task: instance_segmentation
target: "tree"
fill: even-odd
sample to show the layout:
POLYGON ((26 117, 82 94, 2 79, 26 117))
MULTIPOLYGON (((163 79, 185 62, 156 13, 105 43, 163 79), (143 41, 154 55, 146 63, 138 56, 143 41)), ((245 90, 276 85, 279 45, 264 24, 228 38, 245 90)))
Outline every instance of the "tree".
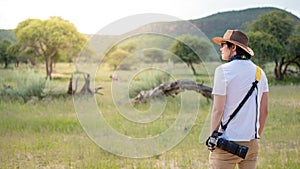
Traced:
POLYGON ((78 54, 83 46, 87 41, 86 37, 78 32, 75 26, 71 23, 59 17, 51 17, 47 20, 29 19, 19 23, 17 27, 14 31, 17 42, 21 47, 21 51, 25 52, 31 50, 36 57, 42 57, 45 62, 46 66, 46 77, 51 79, 51 72, 52 74, 54 60, 60 57, 73 57, 78 54))
POLYGON ((20 48, 18 44, 14 44, 10 45, 7 49, 7 53, 9 56, 11 62, 14 62, 16 67, 20 66, 19 65, 20 60, 21 56, 19 56, 20 52, 19 51, 20 48))
POLYGON ((208 42, 204 39, 189 35, 183 35, 179 37, 178 36, 178 40, 174 41, 170 48, 170 51, 176 55, 192 69, 194 75, 196 75, 197 74, 195 69, 193 65, 193 63, 200 63, 202 62, 201 57, 204 57, 210 54, 210 50, 212 47, 209 42, 208 42))
POLYGON ((128 62, 131 60, 128 58, 127 58, 127 62, 123 62, 121 65, 121 63, 123 60, 124 59, 134 53, 136 49, 136 40, 134 40, 128 39, 130 40, 126 40, 114 45, 108 52, 105 57, 104 60, 104 62, 108 63, 109 65, 113 67, 114 71, 115 70, 119 67, 121 69, 128 69, 132 63, 128 62))
POLYGON ((271 35, 264 32, 258 31, 254 32, 249 32, 248 35, 251 40, 249 42, 249 46, 251 46, 251 48, 255 49, 255 55, 254 59, 257 64, 263 67, 266 63, 272 62, 274 59, 274 57, 276 57, 280 56, 284 54, 284 50, 282 45, 279 43, 278 39, 275 38, 271 35))
POLYGON ((113 70, 116 70, 118 66, 119 66, 123 59, 127 57, 130 53, 126 51, 121 49, 116 49, 118 50, 115 50, 111 53, 110 53, 106 59, 106 61, 109 65, 113 66, 113 70))
POLYGON ((274 75, 276 80, 283 80, 287 70, 289 66, 293 63, 297 63, 300 69, 299 62, 300 64, 300 57, 299 53, 295 53, 300 50, 300 42, 299 35, 296 35, 298 31, 296 29, 299 24, 290 16, 286 13, 281 11, 274 11, 269 13, 262 15, 249 26, 250 34, 249 32, 250 43, 249 45, 255 49, 255 54, 258 59, 264 60, 262 64, 268 61, 272 61, 275 63, 274 70, 274 75))
POLYGON ((154 63, 164 62, 166 59, 165 54, 162 49, 156 48, 148 48, 143 50, 143 53, 145 57, 145 59, 144 57, 145 62, 150 63, 156 62, 154 63))
POLYGON ((5 39, 1 41, 0 44, 0 62, 3 63, 4 63, 4 68, 7 68, 9 63, 11 60, 11 58, 8 52, 8 48, 11 46, 12 42, 9 40, 5 39))

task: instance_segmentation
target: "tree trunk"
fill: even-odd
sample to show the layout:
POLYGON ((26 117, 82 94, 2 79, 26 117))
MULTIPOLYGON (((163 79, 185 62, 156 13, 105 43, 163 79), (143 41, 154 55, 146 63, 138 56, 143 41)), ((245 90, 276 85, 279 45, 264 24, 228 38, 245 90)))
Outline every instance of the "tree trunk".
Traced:
POLYGON ((5 69, 8 68, 8 58, 6 56, 4 59, 4 67, 5 69))
POLYGON ((19 61, 16 61, 15 63, 15 67, 19 67, 19 61))
POLYGON ((53 59, 50 59, 50 63, 49 70, 50 79, 52 79, 53 65, 53 59))
POLYGON ((299 67, 297 68, 300 68, 300 63, 296 62, 298 61, 296 60, 300 58, 300 55, 298 55, 296 56, 290 60, 286 62, 283 72, 284 77, 287 73, 288 68, 291 64, 295 64, 299 67))
POLYGON ((192 63, 190 63, 192 71, 193 71, 193 75, 196 75, 197 73, 192 63))
POLYGON ((9 68, 8 67, 8 62, 5 61, 4 66, 5 69, 9 68))
POLYGON ((284 78, 283 72, 282 70, 284 63, 284 57, 281 57, 279 61, 279 63, 277 59, 275 61, 275 65, 274 70, 275 80, 283 80, 284 78))
POLYGON ((72 95, 76 93, 77 88, 78 84, 78 80, 79 80, 77 77, 76 81, 74 90, 73 88, 73 75, 70 77, 68 89, 67 93, 72 95))
POLYGON ((46 66, 46 79, 51 78, 51 75, 49 69, 50 64, 49 66, 49 61, 46 57, 45 60, 46 64, 45 62, 46 66))
POLYGON ((193 75, 196 75, 196 71, 191 61, 187 61, 186 63, 189 68, 190 66, 193 72, 193 75))
POLYGON ((275 62, 274 73, 274 78, 276 81, 277 77, 277 71, 278 67, 277 69, 278 65, 278 60, 276 59, 273 61, 275 62))
POLYGON ((54 58, 57 52, 54 50, 50 53, 52 54, 46 55, 48 54, 44 51, 43 50, 43 54, 46 64, 46 78, 48 78, 52 79, 52 75, 53 67, 54 58))
POLYGON ((284 63, 284 57, 281 57, 280 60, 278 67, 278 73, 279 77, 278 75, 279 79, 277 80, 283 80, 284 78, 284 76, 282 70, 284 63))

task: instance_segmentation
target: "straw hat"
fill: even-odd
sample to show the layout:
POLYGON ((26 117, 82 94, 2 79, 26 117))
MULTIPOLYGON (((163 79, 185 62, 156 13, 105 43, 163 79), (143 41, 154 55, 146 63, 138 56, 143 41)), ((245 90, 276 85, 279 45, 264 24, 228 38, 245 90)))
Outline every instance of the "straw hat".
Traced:
POLYGON ((221 46, 221 43, 224 42, 229 42, 234 44, 240 47, 252 56, 254 56, 254 53, 252 49, 248 47, 248 42, 249 38, 242 32, 238 30, 227 30, 224 35, 223 37, 216 37, 212 39, 214 43, 221 46))

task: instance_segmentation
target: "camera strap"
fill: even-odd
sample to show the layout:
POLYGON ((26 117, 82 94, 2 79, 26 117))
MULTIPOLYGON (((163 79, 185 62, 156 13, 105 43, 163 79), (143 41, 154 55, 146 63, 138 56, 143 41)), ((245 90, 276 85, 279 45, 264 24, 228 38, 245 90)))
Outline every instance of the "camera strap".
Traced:
MULTIPOLYGON (((242 107, 248 99, 252 94, 255 88, 256 89, 258 90, 257 85, 258 81, 259 82, 261 78, 261 70, 257 65, 256 68, 256 75, 255 80, 252 84, 252 86, 243 99, 238 106, 230 116, 229 119, 225 125, 223 125, 222 121, 221 123, 221 127, 223 131, 225 131, 230 121, 235 117, 238 112, 242 107)), ((257 123, 258 110, 257 95, 256 96, 256 123, 257 123)), ((256 134, 257 130, 255 126, 255 137, 257 137, 257 132, 256 134)), ((256 126, 256 124, 254 125, 256 126)))

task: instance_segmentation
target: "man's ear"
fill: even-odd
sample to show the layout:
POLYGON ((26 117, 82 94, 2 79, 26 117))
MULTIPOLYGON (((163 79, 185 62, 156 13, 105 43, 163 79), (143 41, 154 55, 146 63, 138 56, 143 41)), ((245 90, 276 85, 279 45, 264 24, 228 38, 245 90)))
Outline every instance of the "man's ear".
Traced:
POLYGON ((237 46, 235 44, 232 46, 232 50, 233 52, 236 51, 237 46))

